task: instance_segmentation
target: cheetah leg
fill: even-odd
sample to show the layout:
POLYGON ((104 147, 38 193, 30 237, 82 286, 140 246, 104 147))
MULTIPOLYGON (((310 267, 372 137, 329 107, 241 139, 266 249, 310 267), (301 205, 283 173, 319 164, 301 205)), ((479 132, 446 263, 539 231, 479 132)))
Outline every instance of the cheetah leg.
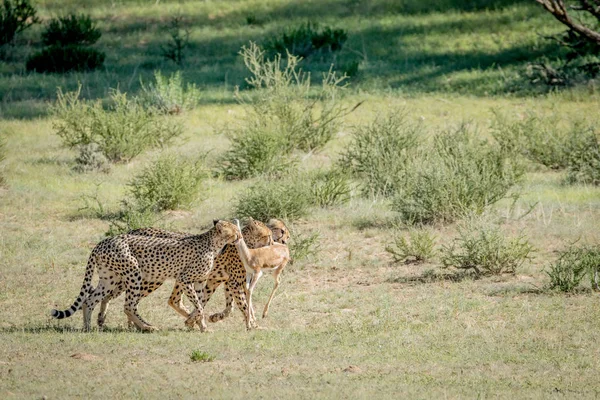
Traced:
MULTIPOLYGON (((235 299, 237 307, 242 313, 245 320, 247 330, 258 327, 255 320, 250 320, 246 292, 243 280, 236 286, 231 288, 230 292, 225 293, 227 294, 235 299)), ((233 307, 232 303, 230 310, 232 311, 233 307)), ((228 298, 228 301, 231 301, 230 298, 228 298)))
POLYGON ((264 308, 262 318, 266 318, 268 314, 270 304, 278 287, 280 283, 281 273, 282 272, 284 267, 286 266, 287 262, 286 262, 274 271, 274 277, 275 281, 273 289, 269 298, 264 308))
POLYGON ((83 309, 84 327, 84 331, 89 331, 91 326, 91 319, 92 313, 96 305, 102 301, 106 297, 109 284, 106 280, 101 279, 96 287, 84 301, 82 308, 83 309))
POLYGON ((226 305, 225 309, 221 312, 213 314, 209 317, 209 322, 214 323, 220 321, 227 317, 230 313, 232 309, 233 301, 231 297, 229 285, 228 277, 220 277, 215 279, 211 279, 207 280, 204 290, 202 294, 202 298, 203 306, 205 306, 212 296, 217 288, 225 281, 225 287, 226 305))
MULTIPOLYGON (((104 324, 106 316, 108 306, 111 300, 119 297, 124 290, 125 292, 125 284, 121 281, 117 286, 113 292, 111 296, 105 298, 102 302, 99 314, 98 315, 98 323, 100 330, 104 324)), ((142 290, 140 294, 141 298, 146 297, 162 285, 165 282, 150 282, 142 281, 142 290)), ((128 326, 130 329, 136 327, 132 319, 128 317, 128 326)))
POLYGON ((168 303, 174 310, 187 319, 190 317, 190 311, 183 304, 182 294, 183 290, 182 283, 176 282, 171 295, 169 299, 168 303))
POLYGON ((109 305, 111 300, 118 297, 125 289, 125 284, 119 281, 116 285, 113 283, 114 288, 107 291, 107 293, 101 303, 99 312, 97 317, 97 321, 99 329, 102 330, 106 319, 107 311, 109 305))
POLYGON ((207 332, 207 327, 202 304, 201 299, 200 300, 192 282, 188 282, 184 283, 178 281, 177 284, 183 285, 185 293, 188 298, 192 303, 195 308, 195 310, 190 314, 189 318, 185 321, 185 325, 192 329, 196 323, 199 325, 201 332, 207 332))
POLYGON ((140 287, 142 280, 137 262, 132 256, 129 263, 133 266, 129 270, 129 274, 126 278, 126 296, 124 308, 125 313, 138 329, 145 331, 153 331, 158 329, 152 326, 142 319, 137 310, 138 304, 141 299, 141 294, 140 287))

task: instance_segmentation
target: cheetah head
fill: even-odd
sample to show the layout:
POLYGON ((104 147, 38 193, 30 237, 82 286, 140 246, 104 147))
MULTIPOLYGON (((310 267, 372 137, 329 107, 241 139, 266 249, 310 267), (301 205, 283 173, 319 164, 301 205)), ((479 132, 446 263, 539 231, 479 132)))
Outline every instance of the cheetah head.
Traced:
POLYGON ((272 218, 268 221, 267 225, 272 232, 274 241, 282 244, 286 244, 289 241, 290 237, 289 229, 287 227, 281 220, 272 218))
POLYGON ((254 248, 259 247, 266 246, 274 244, 273 243, 272 231, 263 223, 259 221, 249 218, 247 223, 242 232, 244 239, 249 246, 254 248))
POLYGON ((231 244, 239 241, 242 237, 240 229, 234 224, 230 222, 222 220, 213 220, 214 227, 218 240, 222 241, 226 244, 231 244))

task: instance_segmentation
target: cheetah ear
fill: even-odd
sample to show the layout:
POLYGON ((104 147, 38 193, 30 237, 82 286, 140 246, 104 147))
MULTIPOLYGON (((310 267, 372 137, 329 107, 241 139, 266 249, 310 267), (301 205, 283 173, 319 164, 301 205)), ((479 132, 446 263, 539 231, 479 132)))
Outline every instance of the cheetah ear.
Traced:
POLYGON ((254 221, 255 220, 251 217, 248 217, 248 221, 249 223, 254 221))
POLYGON ((215 227, 218 223, 220 221, 217 219, 213 219, 213 223, 215 227))

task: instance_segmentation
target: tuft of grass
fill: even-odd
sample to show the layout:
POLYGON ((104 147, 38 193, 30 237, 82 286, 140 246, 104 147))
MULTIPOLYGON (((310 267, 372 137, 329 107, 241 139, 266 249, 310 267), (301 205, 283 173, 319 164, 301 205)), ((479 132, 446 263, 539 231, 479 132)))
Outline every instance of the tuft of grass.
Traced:
POLYGON ((178 114, 193 109, 197 106, 200 99, 200 91, 195 84, 188 84, 184 86, 180 71, 174 73, 167 77, 162 75, 161 71, 155 71, 154 76, 155 82, 147 85, 140 81, 142 91, 139 96, 139 100, 144 107, 159 111, 166 114, 178 114))
POLYGON ((196 349, 191 352, 190 356, 190 360, 194 362, 211 362, 215 360, 216 356, 210 354, 204 351, 196 349))
POLYGON ((407 112, 400 110, 395 110, 384 116, 379 116, 369 125, 356 128, 352 134, 352 140, 348 147, 342 155, 339 164, 342 169, 347 170, 363 182, 362 189, 364 194, 389 196, 395 193, 398 177, 404 174, 408 161, 414 154, 423 134, 423 126, 419 123, 414 123, 409 121, 407 112))
POLYGON ((435 248, 436 242, 436 237, 432 232, 426 229, 413 229, 409 230, 408 235, 396 235, 394 242, 386 247, 386 251, 390 253, 396 262, 403 262, 407 264, 412 263, 422 263, 430 260, 435 256, 436 252, 435 248))
POLYGON ((436 134, 432 148, 423 148, 417 156, 411 158, 406 166, 406 170, 396 180, 396 193, 392 202, 392 209, 400 214, 400 218, 407 223, 420 223, 429 224, 439 222, 446 223, 451 222, 468 213, 481 213, 490 205, 506 197, 510 189, 522 179, 524 172, 522 165, 503 151, 478 138, 476 134, 465 123, 453 130, 436 134))
POLYGON ((441 260, 444 267, 452 267, 467 270, 473 269, 477 274, 496 275, 507 273, 515 273, 530 257, 533 247, 523 234, 513 237, 509 237, 501 231, 500 227, 481 218, 469 218, 458 227, 458 236, 448 245, 441 246, 441 260))
POLYGON ((600 246, 579 246, 571 245, 565 250, 559 253, 558 259, 551 263, 544 271, 551 280, 547 288, 558 290, 564 292, 571 292, 575 291, 585 277, 589 276, 592 287, 598 290, 598 274, 600 271, 600 246))
POLYGON ((2 162, 5 160, 6 154, 6 140, 3 135, 4 134, 0 133, 0 187, 4 186, 6 182, 6 180, 2 173, 3 171, 1 167, 2 162))
POLYGON ((181 121, 163 116, 153 110, 147 110, 135 101, 128 99, 127 94, 114 89, 110 94, 111 105, 105 110, 100 101, 92 102, 86 102, 80 99, 81 85, 77 91, 63 94, 62 90, 58 89, 57 102, 51 109, 56 120, 53 124, 56 133, 67 147, 76 147, 93 143, 97 144, 101 152, 112 162, 127 162, 147 149, 163 146, 170 143, 183 132, 181 121))
POLYGON ((129 184, 130 192, 138 208, 149 208, 157 212, 167 210, 172 210, 184 207, 188 207, 197 199, 200 187, 207 176, 202 159, 195 161, 187 160, 173 154, 163 154, 132 179, 129 184))
POLYGON ((109 168, 108 160, 100 150, 98 145, 95 143, 89 143, 78 146, 79 150, 79 154, 75 161, 76 165, 73 169, 77 172, 82 173, 99 170, 104 172, 108 172, 109 168))
POLYGON ((272 218, 276 218, 286 220, 291 222, 307 215, 309 209, 311 205, 311 199, 305 183, 297 179, 290 178, 285 180, 260 180, 252 185, 239 196, 234 207, 234 215, 241 217, 251 217, 258 220, 267 221, 272 218))
POLYGON ((151 226, 155 226, 160 217, 152 208, 126 202, 124 202, 122 209, 115 215, 109 215, 109 229, 105 232, 105 236, 113 236, 125 233, 133 230, 151 226))

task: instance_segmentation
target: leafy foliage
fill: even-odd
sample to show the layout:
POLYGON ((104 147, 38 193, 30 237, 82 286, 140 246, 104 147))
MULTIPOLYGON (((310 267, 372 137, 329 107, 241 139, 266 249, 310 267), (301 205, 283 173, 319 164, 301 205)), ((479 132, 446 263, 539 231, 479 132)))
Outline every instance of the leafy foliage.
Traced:
POLYGON ((407 113, 397 110, 384 117, 379 116, 369 125, 356 128, 352 134, 352 141, 342 155, 339 163, 341 168, 349 171, 363 182, 362 190, 365 194, 390 196, 397 190, 395 186, 398 181, 398 177, 404 174, 409 159, 413 157, 423 134, 423 128, 421 124, 408 122, 407 113))
POLYGON ((90 71, 101 67, 105 59, 105 53, 89 47, 99 39, 101 34, 89 16, 84 14, 78 15, 72 14, 68 16, 53 19, 42 34, 43 42, 47 47, 29 57, 26 64, 27 71, 64 73, 71 71, 90 71))
POLYGON ((209 362, 214 361, 216 357, 215 356, 203 351, 199 350, 193 350, 190 355, 190 357, 191 361, 196 362, 209 362))
POLYGON ((441 254, 441 261, 445 267, 454 267, 460 269, 472 269, 478 274, 491 274, 496 275, 504 273, 514 273, 523 263, 529 259, 533 248, 524 235, 509 238, 499 227, 479 218, 471 218, 462 223, 458 230, 458 236, 448 245, 442 246, 441 254))
POLYGON ((90 102, 79 100, 81 86, 78 91, 63 94, 59 88, 56 104, 50 109, 56 118, 53 126, 65 145, 69 147, 75 147, 92 143, 96 143, 103 154, 112 162, 128 161, 147 149, 166 145, 182 133, 181 121, 170 119, 160 115, 156 111, 146 109, 134 101, 129 100, 126 94, 114 89, 110 97, 112 104, 105 110, 100 101, 90 102))
POLYGON ((396 236, 394 242, 386 247, 386 251, 390 253, 396 262, 413 263, 421 263, 432 259, 435 254, 435 244, 436 238, 431 232, 425 229, 409 229, 408 236, 404 235, 400 235, 396 236))
POLYGON ((312 203, 321 207, 328 207, 342 204, 349 201, 352 189, 347 175, 341 169, 331 169, 329 170, 318 170, 310 176, 310 195, 312 199, 312 203))
POLYGON ((277 218, 286 220, 291 222, 300 218, 306 215, 311 204, 309 193, 304 183, 296 179, 287 179, 278 181, 260 180, 252 185, 242 194, 238 198, 234 210, 235 215, 241 217, 251 217, 258 220, 267 221, 271 218, 277 218))
POLYGON ((402 220, 408 223, 422 223, 451 222, 468 213, 482 213, 486 207, 507 196, 509 190, 522 179, 524 171, 521 165, 503 151, 479 139, 464 123, 453 131, 438 133, 434 138, 432 148, 422 149, 417 157, 413 157, 407 165, 406 171, 400 175, 396 185, 396 193, 393 199, 392 209, 398 212, 402 220))
POLYGON ((589 276, 592 285, 598 287, 597 276, 600 269, 600 246, 578 246, 572 245, 560 253, 558 259, 547 267, 546 273, 550 279, 549 289, 556 289, 563 292, 573 292, 580 284, 585 277, 589 276))
POLYGON ((147 208, 155 211, 172 210, 188 206, 198 197, 198 193, 203 181, 207 176, 202 159, 193 162, 171 154, 164 154, 132 179, 129 185, 131 194, 138 208, 143 209, 147 208))
POLYGON ((90 46, 97 42, 101 36, 101 32, 96 26, 89 15, 81 14, 82 15, 71 14, 67 16, 52 19, 42 35, 42 39, 45 46, 64 46, 75 45, 90 46))
POLYGON ((141 81, 142 92, 139 98, 141 104, 148 108, 152 108, 167 114, 179 114, 184 111, 191 110, 197 106, 200 98, 200 91, 195 84, 188 84, 184 87, 180 72, 179 71, 167 77, 163 76, 160 71, 154 71, 155 83, 150 83, 146 85, 141 81))
POLYGON ((290 54, 304 58, 308 57, 316 53, 321 54, 330 54, 341 50, 348 37, 347 32, 342 29, 334 29, 327 27, 321 29, 317 23, 307 22, 297 27, 290 28, 279 37, 268 43, 265 47, 270 54, 281 54, 283 55, 290 54))
POLYGON ((76 166, 75 164, 74 170, 81 173, 86 172, 100 170, 106 172, 108 172, 109 167, 107 158, 101 153, 99 146, 95 143, 90 143, 86 144, 79 145, 79 156, 75 160, 76 166))
POLYGON ((305 259, 316 256, 320 250, 319 244, 321 239, 319 232, 315 232, 307 234, 295 231, 292 237, 290 246, 290 257, 292 263, 296 263, 305 259))
POLYGON ((181 28, 183 20, 182 16, 176 16, 171 19, 168 31, 170 37, 170 41, 165 46, 161 46, 162 54, 165 59, 175 62, 178 66, 182 67, 185 57, 185 51, 188 46, 189 48, 189 31, 181 28))
POLYGON ((0 6, 0 46, 12 43, 17 34, 29 28, 34 24, 38 22, 37 11, 29 0, 3 0, 2 6, 0 6))
MULTIPOLYGON (((344 77, 339 78, 332 69, 324 75, 322 85, 316 89, 311 86, 310 76, 298 69, 299 57, 289 56, 284 67, 280 55, 271 60, 265 59, 265 52, 252 42, 249 47, 243 47, 240 53, 252 75, 246 82, 257 90, 252 98, 236 91, 236 96, 239 102, 246 106, 246 114, 238 127, 227 132, 234 147, 222 157, 221 169, 227 179, 242 179, 266 173, 270 173, 295 150, 315 151, 323 148, 338 130, 343 116, 350 112, 349 108, 341 104, 338 97, 344 77)), ((283 166, 289 164, 284 161, 283 166)))
POLYGON ((580 121, 565 120, 558 115, 552 116, 537 114, 528 114, 524 119, 517 121, 509 121, 507 117, 497 113, 492 128, 492 134, 496 140, 505 151, 521 155, 532 161, 542 164, 553 169, 566 169, 568 174, 568 182, 573 183, 600 184, 600 139, 594 125, 580 121))

